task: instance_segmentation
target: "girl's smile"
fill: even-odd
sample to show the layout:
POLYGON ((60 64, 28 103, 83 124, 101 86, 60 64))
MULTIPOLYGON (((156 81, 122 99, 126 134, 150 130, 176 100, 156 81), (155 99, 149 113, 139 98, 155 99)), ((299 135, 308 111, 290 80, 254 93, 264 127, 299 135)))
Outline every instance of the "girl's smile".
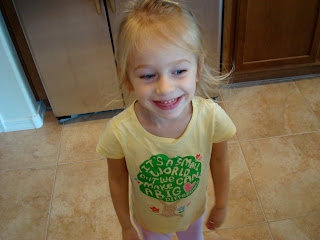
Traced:
POLYGON ((154 101, 155 105, 162 109, 163 110, 170 110, 176 108, 180 102, 180 101, 182 97, 181 95, 180 97, 168 100, 160 101, 154 101))
POLYGON ((127 74, 129 79, 129 89, 134 92, 138 100, 136 111, 137 116, 142 116, 145 121, 161 124, 172 120, 176 121, 186 117, 192 112, 191 101, 194 95, 196 89, 197 75, 197 57, 192 53, 168 42, 160 41, 152 39, 148 39, 140 43, 142 47, 130 54, 127 74))

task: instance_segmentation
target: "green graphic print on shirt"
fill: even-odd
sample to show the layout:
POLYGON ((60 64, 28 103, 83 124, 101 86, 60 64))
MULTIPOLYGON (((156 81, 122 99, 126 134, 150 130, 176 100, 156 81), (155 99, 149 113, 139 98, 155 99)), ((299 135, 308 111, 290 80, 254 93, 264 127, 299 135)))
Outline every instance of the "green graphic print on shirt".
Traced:
MULTIPOLYGON (((140 171, 137 176, 137 179, 141 192, 156 199, 166 202, 173 202, 190 196, 197 188, 200 182, 201 170, 201 162, 197 161, 195 157, 191 156, 170 158, 163 154, 151 156, 151 157, 140 165, 140 171)), ((198 153, 197 159, 201 160, 202 157, 198 153)))

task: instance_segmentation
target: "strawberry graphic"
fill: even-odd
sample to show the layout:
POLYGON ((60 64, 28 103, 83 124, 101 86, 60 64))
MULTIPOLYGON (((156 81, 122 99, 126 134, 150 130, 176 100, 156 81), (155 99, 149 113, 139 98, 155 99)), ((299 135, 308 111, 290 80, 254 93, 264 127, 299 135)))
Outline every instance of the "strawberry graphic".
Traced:
POLYGON ((149 208, 154 212, 155 212, 159 213, 159 209, 155 207, 150 208, 152 207, 149 208))
POLYGON ((203 157, 199 154, 197 154, 196 157, 197 160, 201 160, 202 158, 203 157))

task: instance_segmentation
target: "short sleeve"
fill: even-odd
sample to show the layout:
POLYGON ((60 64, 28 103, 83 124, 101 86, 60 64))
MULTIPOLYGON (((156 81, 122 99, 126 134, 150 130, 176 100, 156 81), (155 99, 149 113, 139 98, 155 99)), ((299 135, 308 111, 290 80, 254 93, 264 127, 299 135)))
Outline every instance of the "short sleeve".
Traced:
POLYGON ((100 137, 98 144, 96 148, 96 152, 100 155, 101 155, 107 158, 120 159, 124 157, 124 153, 123 152, 122 147, 118 139, 116 132, 116 128, 113 121, 111 119, 107 124, 106 128, 103 133, 100 137))
POLYGON ((216 104, 214 112, 214 128, 213 139, 213 143, 217 143, 225 141, 231 138, 235 135, 236 131, 236 128, 229 116, 226 113, 218 104, 216 104))

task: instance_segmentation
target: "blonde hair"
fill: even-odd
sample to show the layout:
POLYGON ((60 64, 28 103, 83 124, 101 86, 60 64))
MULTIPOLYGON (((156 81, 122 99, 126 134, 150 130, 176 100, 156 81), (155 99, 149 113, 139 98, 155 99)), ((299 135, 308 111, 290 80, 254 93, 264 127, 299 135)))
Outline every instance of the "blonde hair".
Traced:
POLYGON ((218 71, 215 71, 209 66, 206 51, 203 45, 203 41, 200 28, 193 14, 180 2, 165 0, 135 0, 128 3, 126 12, 127 13, 120 25, 120 29, 118 35, 116 49, 116 59, 118 66, 118 74, 121 90, 125 89, 125 85, 129 83, 127 74, 128 58, 133 51, 139 49, 141 41, 146 39, 151 36, 156 36, 158 39, 168 41, 182 48, 191 52, 197 56, 198 72, 198 80, 195 95, 201 96, 207 98, 213 97, 213 94, 216 93, 218 86, 228 82, 228 77, 232 71, 222 76, 218 71))

